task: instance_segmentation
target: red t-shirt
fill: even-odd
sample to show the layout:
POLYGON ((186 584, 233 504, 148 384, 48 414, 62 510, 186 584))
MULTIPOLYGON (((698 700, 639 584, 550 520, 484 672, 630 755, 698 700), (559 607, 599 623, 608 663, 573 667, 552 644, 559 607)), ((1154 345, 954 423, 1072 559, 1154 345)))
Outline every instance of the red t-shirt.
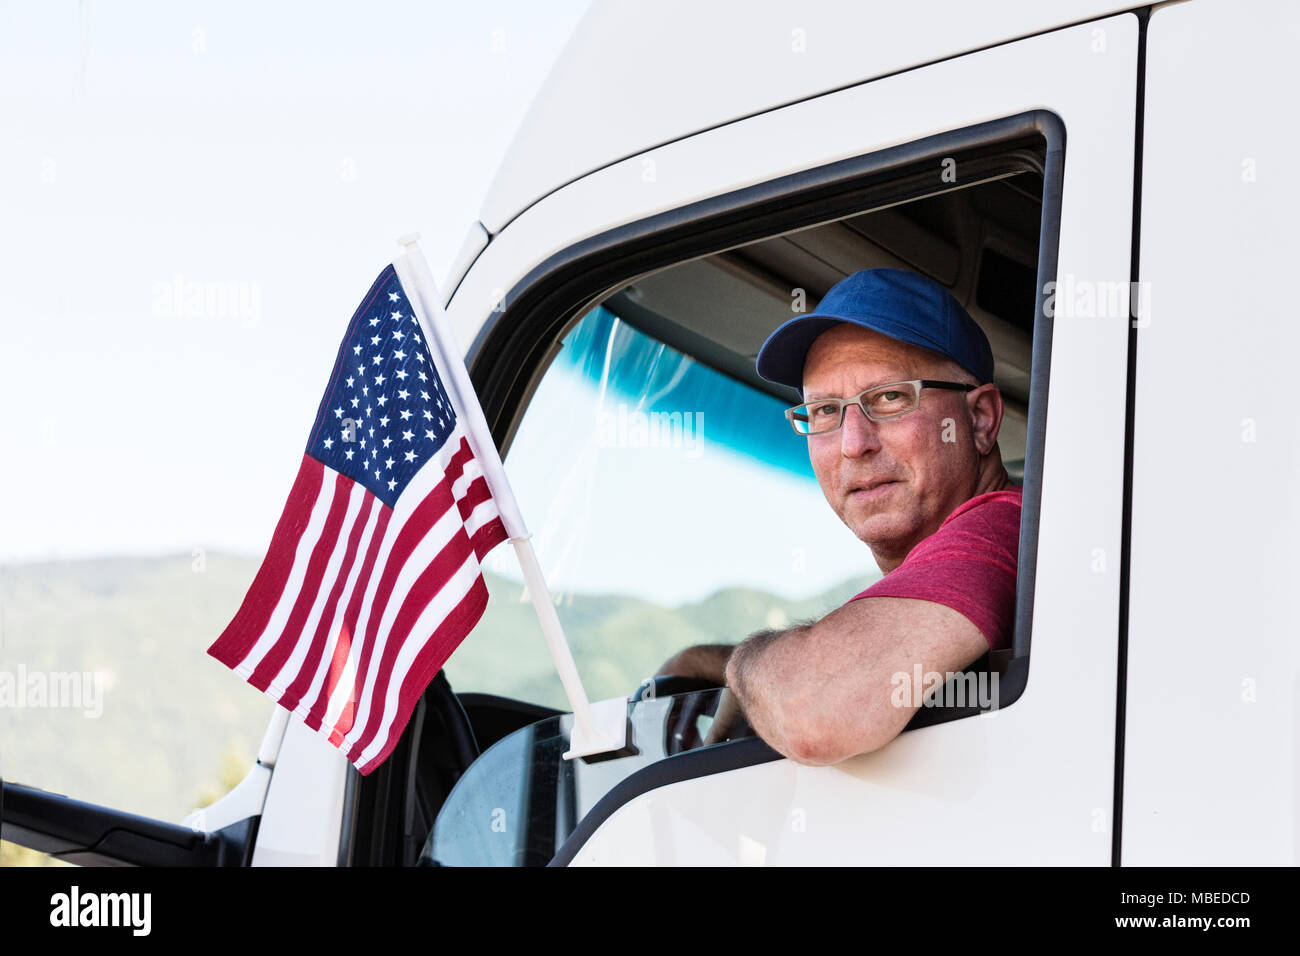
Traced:
POLYGON ((917 544, 899 566, 854 598, 889 597, 923 599, 947 606, 966 616, 980 629, 992 650, 1011 647, 1014 619, 1019 533, 1021 513, 1021 488, 1015 488, 978 495, 956 508, 934 533, 917 544))

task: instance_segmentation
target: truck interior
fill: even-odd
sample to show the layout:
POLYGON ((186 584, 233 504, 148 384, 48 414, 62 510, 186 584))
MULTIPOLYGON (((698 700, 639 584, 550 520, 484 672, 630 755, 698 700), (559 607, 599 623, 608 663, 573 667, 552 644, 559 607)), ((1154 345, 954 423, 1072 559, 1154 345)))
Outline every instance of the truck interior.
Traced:
MULTIPOLYGON (((867 210, 794 228, 623 276, 549 324, 546 340, 532 345, 537 367, 532 378, 503 383, 475 376, 480 395, 511 394, 515 409, 523 408, 565 331, 598 304, 647 335, 734 379, 794 406, 798 393, 757 377, 754 360, 764 339, 791 309, 792 290, 803 289, 809 310, 838 281, 858 269, 891 267, 915 270, 945 285, 984 329, 992 345, 1005 414, 998 445, 1013 481, 1024 482, 1027 436, 1031 429, 1030 395, 1043 241, 1046 151, 1041 139, 986 153, 982 173, 966 183, 912 183, 903 198, 874 202, 867 210)), ((629 705, 630 748, 603 759, 562 760, 570 717, 551 708, 481 693, 454 691, 441 673, 430 687, 401 744, 383 768, 351 785, 352 820, 368 821, 344 840, 346 863, 389 862, 405 865, 558 865, 568 862, 599 821, 636 793, 674 780, 780 757, 742 724, 721 741, 710 738, 709 726, 723 690, 699 681, 659 677, 639 689, 629 705), (486 807, 525 823, 494 830, 486 807)), ((1014 660, 1027 667, 1028 645, 1018 638, 1016 650, 985 656, 970 670, 1004 673, 1014 660)), ((908 729, 978 713, 972 708, 920 710, 908 729)), ((493 406, 484 401, 498 441, 507 452, 519 414, 492 416, 493 406)))

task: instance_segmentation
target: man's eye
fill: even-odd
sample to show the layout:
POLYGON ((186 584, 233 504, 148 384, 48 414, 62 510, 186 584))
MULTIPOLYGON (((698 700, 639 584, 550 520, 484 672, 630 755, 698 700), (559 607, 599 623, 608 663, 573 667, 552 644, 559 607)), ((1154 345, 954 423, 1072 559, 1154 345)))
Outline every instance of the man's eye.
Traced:
POLYGON ((839 409, 838 405, 832 404, 811 405, 809 412, 811 417, 828 418, 838 414, 839 409))
POLYGON ((899 410, 910 403, 911 397, 909 393, 902 390, 889 389, 874 393, 868 397, 868 403, 873 409, 882 413, 888 413, 899 410))

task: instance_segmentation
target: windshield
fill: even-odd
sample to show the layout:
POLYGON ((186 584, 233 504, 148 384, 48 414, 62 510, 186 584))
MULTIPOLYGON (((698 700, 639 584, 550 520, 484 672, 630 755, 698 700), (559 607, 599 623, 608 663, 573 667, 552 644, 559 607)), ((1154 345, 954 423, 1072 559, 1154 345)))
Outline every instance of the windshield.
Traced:
POLYGON ((616 754, 565 760, 573 718, 569 713, 528 725, 494 744, 472 764, 449 795, 419 858, 419 865, 466 866, 545 866, 603 795, 637 771, 663 758, 707 745, 754 735, 742 718, 730 719, 731 694, 722 687, 674 696, 628 701, 629 748, 616 754))

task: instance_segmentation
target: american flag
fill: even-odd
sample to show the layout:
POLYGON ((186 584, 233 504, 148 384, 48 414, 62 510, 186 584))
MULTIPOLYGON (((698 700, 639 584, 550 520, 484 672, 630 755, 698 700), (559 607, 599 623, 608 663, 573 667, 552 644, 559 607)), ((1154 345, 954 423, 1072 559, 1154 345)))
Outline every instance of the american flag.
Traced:
POLYGON ((264 560, 235 618, 207 651, 323 735, 366 775, 393 750, 425 686, 480 619, 488 597, 479 562, 508 535, 485 479, 397 274, 391 264, 377 279, 350 322, 288 500, 264 560))

